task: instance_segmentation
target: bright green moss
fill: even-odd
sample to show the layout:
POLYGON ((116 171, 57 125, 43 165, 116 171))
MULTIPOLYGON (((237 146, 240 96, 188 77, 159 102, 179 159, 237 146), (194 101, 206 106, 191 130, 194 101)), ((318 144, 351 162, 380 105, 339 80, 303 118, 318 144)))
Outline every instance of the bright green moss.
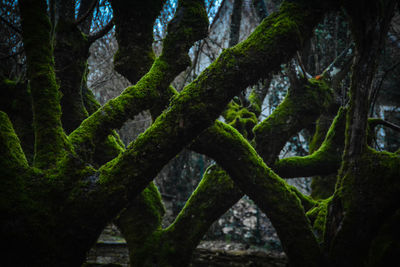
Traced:
POLYGON ((223 113, 224 118, 229 124, 240 132, 244 137, 248 139, 252 139, 253 135, 252 129, 256 125, 258 121, 256 115, 252 112, 251 112, 246 108, 242 107, 238 104, 232 101, 228 105, 227 109, 223 113))

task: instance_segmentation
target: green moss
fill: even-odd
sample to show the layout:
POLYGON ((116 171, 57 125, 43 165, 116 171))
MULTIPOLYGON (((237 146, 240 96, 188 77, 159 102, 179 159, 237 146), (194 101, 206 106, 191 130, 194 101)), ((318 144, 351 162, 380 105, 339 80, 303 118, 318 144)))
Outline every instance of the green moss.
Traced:
POLYGON ((314 79, 302 80, 299 84, 294 87, 289 88, 288 92, 285 98, 268 118, 259 124, 253 129, 255 136, 257 150, 268 164, 272 164, 287 141, 292 136, 315 121, 331 102, 332 98, 332 90, 322 81, 314 79))
POLYGON ((0 145, 1 149, 0 158, 0 163, 2 167, 2 171, 24 168, 28 167, 28 163, 24 153, 22 150, 18 136, 15 133, 12 125, 6 113, 0 111, 0 145))
POLYGON ((232 101, 228 105, 227 109, 222 114, 227 122, 233 127, 239 131, 245 138, 249 139, 253 139, 253 135, 252 128, 256 125, 258 121, 256 115, 252 112, 251 112, 246 108, 242 107, 238 104, 232 101))
POLYGON ((311 210, 307 212, 307 216, 311 222, 315 234, 316 234, 317 238, 320 243, 323 243, 324 239, 325 230, 326 224, 326 220, 328 212, 328 208, 332 200, 332 197, 331 197, 324 200, 321 200, 317 202, 315 206, 311 210))
MULTIPOLYGON (((273 166, 277 173, 286 178, 307 176, 335 174, 340 166, 341 162, 341 158, 343 150, 345 117, 346 113, 344 109, 340 109, 329 129, 322 144, 317 151, 315 151, 310 155, 302 157, 292 157, 284 158, 276 162, 273 166)), ((329 197, 333 192, 332 192, 327 196, 329 197)))
POLYGON ((87 59, 89 55, 89 43, 86 36, 81 32, 75 22, 60 18, 57 23, 55 30, 55 47, 54 52, 56 73, 62 95, 60 104, 62 109, 62 124, 64 129, 68 134, 78 126, 88 115, 83 102, 82 91, 83 82, 86 82, 86 77, 87 59))
POLYGON ((50 36, 51 30, 51 26, 46 11, 46 3, 42 2, 38 3, 34 2, 19 2, 21 14, 21 21, 23 36, 24 50, 27 58, 28 74, 33 102, 33 125, 35 133, 35 148, 34 165, 41 168, 46 168, 53 167, 59 157, 62 157, 65 151, 70 149, 65 134, 61 125, 61 117, 60 96, 55 76, 52 41, 50 36))
POLYGON ((343 214, 340 223, 341 228, 336 235, 333 243, 331 256, 335 257, 338 255, 349 255, 350 250, 352 252, 351 259, 351 264, 358 264, 365 261, 366 256, 376 232, 392 214, 394 209, 398 209, 400 185, 398 181, 400 170, 400 160, 399 156, 393 153, 383 152, 378 152, 366 147, 363 153, 359 159, 347 163, 346 168, 342 168, 340 173, 335 196, 339 204, 333 212, 333 214, 343 214))

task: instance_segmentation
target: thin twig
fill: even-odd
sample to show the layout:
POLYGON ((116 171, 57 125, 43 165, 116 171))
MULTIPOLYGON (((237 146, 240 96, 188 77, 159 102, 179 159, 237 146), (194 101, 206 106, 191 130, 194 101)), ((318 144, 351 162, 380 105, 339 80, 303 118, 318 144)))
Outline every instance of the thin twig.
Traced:
POLYGON ((94 0, 92 4, 85 14, 84 14, 79 18, 75 21, 75 25, 78 25, 84 21, 93 11, 97 4, 98 0, 94 0))
POLYGON ((113 28, 114 24, 114 19, 111 19, 102 29, 93 34, 88 36, 88 41, 90 44, 97 40, 98 39, 102 38, 105 35, 113 28))
POLYGON ((377 127, 375 126, 379 125, 385 126, 397 132, 400 132, 400 126, 385 120, 380 118, 370 118, 368 121, 371 127, 377 127))

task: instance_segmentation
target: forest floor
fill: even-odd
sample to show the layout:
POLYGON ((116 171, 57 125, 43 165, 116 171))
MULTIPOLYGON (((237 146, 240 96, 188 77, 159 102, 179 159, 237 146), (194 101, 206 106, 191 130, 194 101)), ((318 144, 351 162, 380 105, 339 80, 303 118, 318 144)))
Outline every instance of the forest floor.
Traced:
MULTIPOLYGON (((286 266, 287 261, 285 255, 282 253, 268 251, 262 248, 253 247, 247 248, 245 244, 219 241, 203 241, 195 250, 191 267, 223 267, 227 266, 240 267, 282 267, 286 266)), ((115 266, 129 267, 128 249, 124 240, 115 240, 113 241, 106 241, 100 242, 92 249, 88 255, 88 262, 93 263, 91 266, 107 266, 107 264, 119 264, 115 266)))
MULTIPOLYGON (((238 267, 282 267, 286 266, 287 262, 286 258, 283 252, 275 251, 270 251, 262 247, 252 246, 238 242, 216 241, 202 241, 194 252, 191 267, 223 267, 227 266, 238 267)), ((109 225, 100 237, 97 243, 88 254, 87 258, 87 262, 92 264, 85 266, 97 267, 116 266, 129 267, 129 262, 128 249, 125 240, 121 236, 118 230, 114 225, 109 225)))

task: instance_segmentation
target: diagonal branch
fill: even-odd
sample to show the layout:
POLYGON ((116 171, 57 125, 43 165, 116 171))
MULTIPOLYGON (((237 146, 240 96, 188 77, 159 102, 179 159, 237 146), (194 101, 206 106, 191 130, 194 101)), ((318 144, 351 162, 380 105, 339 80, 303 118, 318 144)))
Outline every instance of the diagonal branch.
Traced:
POLYGON ((21 147, 20 142, 18 137, 14 131, 12 124, 8 117, 6 113, 0 111, 0 162, 1 176, 4 177, 6 171, 12 170, 13 171, 22 171, 28 167, 28 163, 24 153, 21 147))
POLYGON ((209 154, 230 174, 230 176, 241 189, 245 193, 254 200, 257 205, 266 213, 277 231, 285 251, 290 259, 297 266, 320 266, 322 258, 319 246, 311 229, 303 208, 297 196, 282 179, 271 170, 265 164, 248 142, 235 130, 229 126, 220 122, 216 122, 213 127, 206 130, 196 145, 200 149, 205 148, 209 154), (211 148, 208 140, 214 140, 211 148), (212 138, 217 135, 219 138, 212 138), (226 153, 229 149, 230 153, 226 153))
POLYGON ((98 0, 93 0, 91 5, 86 12, 87 13, 85 13, 78 18, 77 19, 75 22, 75 25, 79 25, 80 24, 84 21, 85 21, 88 16, 91 15, 91 14, 95 8, 98 2, 98 0))
POLYGON ((118 97, 108 102, 96 112, 83 122, 69 137, 76 149, 78 153, 92 153, 95 145, 99 143, 109 134, 111 130, 120 128, 126 120, 144 110, 152 108, 162 96, 169 93, 167 89, 174 78, 190 63, 190 59, 187 53, 192 44, 197 40, 203 38, 207 32, 208 23, 206 15, 204 16, 205 11, 202 2, 196 0, 191 3, 191 1, 183 1, 181 7, 178 7, 176 15, 169 25, 169 32, 164 42, 164 47, 161 56, 155 60, 149 72, 134 86, 129 87, 118 97), (186 3, 194 4, 197 8, 185 8, 186 3))

